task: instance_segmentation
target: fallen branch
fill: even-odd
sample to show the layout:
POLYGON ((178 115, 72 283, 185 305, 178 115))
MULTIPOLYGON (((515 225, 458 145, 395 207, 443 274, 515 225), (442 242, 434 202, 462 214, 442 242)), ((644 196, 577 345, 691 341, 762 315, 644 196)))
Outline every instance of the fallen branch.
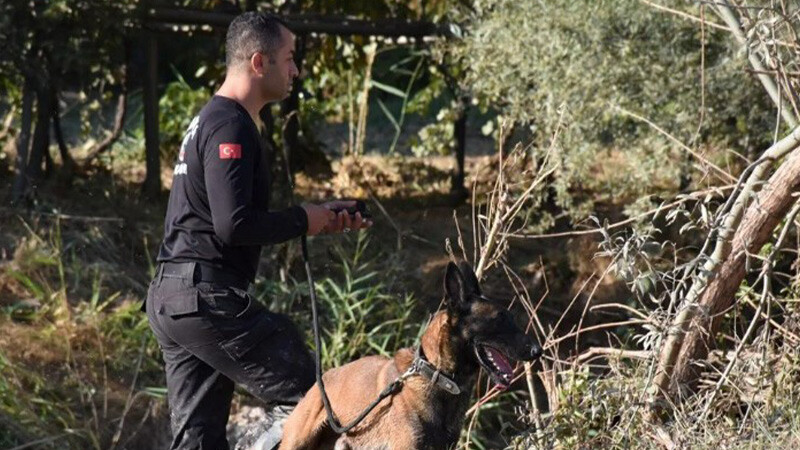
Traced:
POLYGON ((127 89, 123 88, 118 98, 117 103, 114 125, 111 133, 101 142, 95 147, 88 152, 87 156, 81 160, 81 167, 85 170, 96 158, 109 149, 119 138, 122 134, 125 117, 127 113, 127 89))

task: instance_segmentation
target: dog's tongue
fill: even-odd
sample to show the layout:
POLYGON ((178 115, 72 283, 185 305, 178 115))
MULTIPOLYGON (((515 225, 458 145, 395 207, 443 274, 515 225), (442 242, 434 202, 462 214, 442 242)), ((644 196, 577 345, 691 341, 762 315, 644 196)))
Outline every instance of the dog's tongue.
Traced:
POLYGON ((485 348, 491 357, 494 363, 499 370, 503 373, 513 373, 513 369, 507 359, 505 355, 501 352, 491 347, 487 346, 485 348))

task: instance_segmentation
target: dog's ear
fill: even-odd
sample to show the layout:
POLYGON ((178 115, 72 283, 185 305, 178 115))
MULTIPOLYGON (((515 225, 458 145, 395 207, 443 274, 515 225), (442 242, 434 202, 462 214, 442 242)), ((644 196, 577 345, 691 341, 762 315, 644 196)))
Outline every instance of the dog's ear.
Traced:
POLYGON ((464 277, 466 288, 467 293, 472 294, 479 296, 481 295, 481 292, 478 279, 472 267, 469 263, 465 262, 460 262, 459 267, 461 272, 464 277))
POLYGON ((474 295, 480 295, 476 277, 470 266, 465 263, 461 264, 462 270, 451 261, 447 267, 444 285, 447 298, 447 307, 453 311, 464 311, 469 308, 470 298, 474 295))

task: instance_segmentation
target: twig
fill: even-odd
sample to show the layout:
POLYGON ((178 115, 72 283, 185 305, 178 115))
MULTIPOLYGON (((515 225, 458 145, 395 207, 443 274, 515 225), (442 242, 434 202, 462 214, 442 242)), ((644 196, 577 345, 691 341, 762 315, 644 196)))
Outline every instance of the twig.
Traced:
POLYGON ((623 359, 648 359, 655 355, 652 351, 638 350, 627 350, 610 347, 593 347, 577 356, 574 361, 579 364, 584 363, 598 356, 614 356, 623 359))
POLYGON ((474 413, 470 419, 466 434, 466 441, 464 447, 465 449, 469 449, 470 447, 471 436, 472 430, 477 420, 480 410, 479 406, 483 404, 479 403, 474 406, 474 413), (475 406, 478 406, 476 409, 475 406))
POLYGON ((551 347, 558 343, 578 335, 584 332, 630 325, 638 325, 648 323, 650 323, 650 320, 631 319, 626 321, 601 324, 592 326, 577 330, 555 339, 549 340, 545 348, 546 349, 551 347))
POLYGON ((578 291, 564 310, 554 326, 552 328, 548 336, 548 340, 549 342, 555 332, 559 327, 568 312, 576 302, 580 295, 586 288, 586 287, 591 280, 596 274, 594 271, 583 283, 578 291))
POLYGON ((604 304, 599 304, 591 307, 589 310, 593 312, 600 309, 618 308, 629 312, 645 320, 649 320, 649 316, 634 308, 627 305, 622 304, 618 303, 606 303, 604 304))
POLYGON ((677 10, 652 2, 648 0, 641 0, 639 1, 650 6, 658 10, 672 14, 688 20, 703 23, 717 29, 727 31, 732 31, 729 27, 719 24, 713 22, 705 21, 701 17, 697 17, 688 13, 677 10))
MULTIPOLYGON (((152 412, 152 406, 153 402, 152 399, 147 408, 145 413, 139 421, 135 429, 131 433, 126 440, 122 445, 122 448, 128 448, 128 445, 136 435, 140 432, 147 420, 150 416, 152 412)), ((134 398, 134 402, 140 394, 144 394, 144 391, 139 391, 134 398)))
MULTIPOLYGON (((592 290, 587 299, 580 317, 578 324, 578 330, 581 331, 585 317, 590 305, 593 298, 600 284, 612 269, 614 267, 613 263, 609 263, 603 273, 598 277, 596 282, 592 290)), ((575 335, 575 352, 577 353, 579 349, 579 335, 575 335)))
POLYGON ((695 151, 650 120, 642 116, 616 105, 613 107, 623 114, 644 122, 666 137, 682 149, 695 157, 707 166, 717 171, 721 177, 730 181, 735 181, 736 178, 695 151))
POLYGON ((453 219, 457 232, 458 238, 457 242, 462 252, 462 256, 465 261, 469 261, 466 254, 465 243, 464 245, 463 234, 459 223, 458 221, 457 212, 454 208, 453 213, 453 219))
POLYGON ((17 446, 8 450, 21 450, 30 448, 50 443, 62 438, 71 434, 72 433, 63 433, 61 434, 41 439, 17 446))
MULTIPOLYGON (((482 278, 484 270, 490 265, 490 261, 496 256, 493 254, 497 240, 503 238, 499 235, 501 226, 504 225, 503 220, 505 211, 500 211, 504 206, 507 194, 505 190, 504 175, 504 165, 503 142, 501 139, 499 146, 499 170, 495 188, 492 193, 497 199, 497 201, 490 201, 487 217, 487 221, 491 221, 491 227, 486 237, 485 243, 481 246, 479 259, 476 265, 475 273, 478 279, 482 278), (492 213, 494 210, 494 219, 492 213)), ((479 230, 473 230, 476 234, 479 230)), ((501 127, 501 135, 503 134, 501 127)))
MULTIPOLYGON (((85 216, 57 213, 53 213, 38 211, 32 211, 32 210, 27 213, 37 216, 50 217, 55 219, 62 220, 88 222, 107 222, 123 224, 125 219, 118 217, 85 216)), ((10 215, 15 214, 19 215, 22 211, 14 208, 0 207, 0 214, 5 214, 10 215)))
POLYGON ((127 400, 121 417, 120 417, 118 426, 111 443, 109 450, 114 450, 119 442, 124 426, 125 419, 131 408, 135 397, 134 392, 146 348, 147 341, 148 337, 143 337, 138 359, 136 365, 127 400))
MULTIPOLYGON (((768 320, 770 325, 774 327, 779 331, 782 336, 792 342, 792 344, 796 345, 800 344, 800 336, 792 332, 784 327, 773 319, 768 315, 762 311, 761 317, 768 320)), ((757 305, 755 305, 751 299, 745 299, 745 303, 757 310, 757 305)))
POLYGON ((538 397, 535 390, 533 377, 532 364, 528 362, 524 362, 524 369, 528 391, 531 401, 531 419, 536 428, 536 433, 537 437, 541 438, 541 433, 543 428, 538 407, 538 397))
MULTIPOLYGON (((733 189, 733 185, 718 187, 694 192, 680 199, 665 205, 660 205, 657 207, 636 216, 611 224, 605 228, 605 230, 617 229, 646 217, 675 207, 692 200, 703 197, 709 193, 714 192, 718 192, 733 189)), ((543 239, 569 237, 597 234, 603 234, 603 229, 597 227, 596 229, 544 234, 509 233, 505 235, 510 238, 533 239, 543 239)))
POLYGON ((367 188, 366 189, 369 197, 375 204, 386 218, 397 233, 397 251, 402 250, 402 240, 403 232, 399 225, 394 220, 374 194, 371 189, 367 188))

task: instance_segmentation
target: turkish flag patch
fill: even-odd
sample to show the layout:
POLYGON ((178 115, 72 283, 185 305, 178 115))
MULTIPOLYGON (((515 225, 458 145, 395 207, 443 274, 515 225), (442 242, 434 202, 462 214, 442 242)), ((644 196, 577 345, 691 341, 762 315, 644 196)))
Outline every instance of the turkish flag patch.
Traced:
POLYGON ((240 159, 242 155, 241 146, 240 144, 228 143, 223 143, 219 145, 219 159, 240 159))

